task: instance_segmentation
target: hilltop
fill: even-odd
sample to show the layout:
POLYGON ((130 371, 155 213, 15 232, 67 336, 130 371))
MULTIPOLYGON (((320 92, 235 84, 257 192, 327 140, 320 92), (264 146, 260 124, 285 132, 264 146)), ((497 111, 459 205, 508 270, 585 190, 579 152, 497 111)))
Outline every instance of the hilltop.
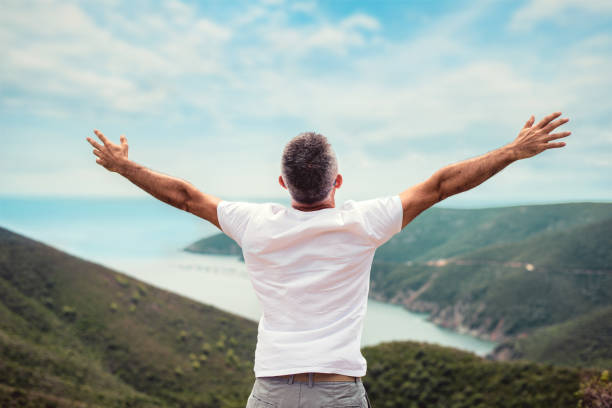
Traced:
POLYGON ((479 209, 447 209, 433 207, 421 214, 398 234, 377 250, 376 259, 380 261, 400 263, 409 262, 423 262, 454 257, 496 244, 500 244, 518 242, 541 233, 561 231, 584 225, 591 224, 612 218, 612 203, 568 203, 564 204, 532 205, 479 209))

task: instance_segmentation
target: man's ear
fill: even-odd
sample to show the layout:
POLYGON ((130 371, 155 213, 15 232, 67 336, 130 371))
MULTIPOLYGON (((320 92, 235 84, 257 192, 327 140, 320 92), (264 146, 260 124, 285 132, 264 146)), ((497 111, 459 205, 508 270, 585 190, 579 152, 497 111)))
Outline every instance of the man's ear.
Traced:
POLYGON ((282 175, 280 175, 278 181, 279 179, 279 183, 283 188, 287 189, 287 188, 282 177, 282 175))
POLYGON ((343 179, 341 174, 338 174, 336 177, 334 184, 335 189, 336 188, 340 188, 343 182, 343 179))

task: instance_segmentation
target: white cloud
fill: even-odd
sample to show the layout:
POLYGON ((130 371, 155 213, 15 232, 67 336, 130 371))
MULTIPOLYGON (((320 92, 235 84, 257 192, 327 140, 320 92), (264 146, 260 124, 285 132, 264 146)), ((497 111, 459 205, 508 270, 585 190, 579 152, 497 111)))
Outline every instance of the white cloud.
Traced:
POLYGON ((535 24, 543 20, 563 21, 571 22, 577 12, 585 12, 591 14, 607 14, 612 13, 612 3, 608 0, 531 0, 522 7, 517 10, 512 17, 509 24, 510 29, 521 30, 529 29, 535 24))
POLYGON ((185 25, 192 21, 194 18, 195 11, 193 6, 188 5, 178 0, 167 0, 161 3, 171 17, 174 22, 180 25, 185 25))
POLYGON ((270 6, 276 6, 280 5, 284 3, 284 0, 260 0, 261 4, 267 5, 270 6))
POLYGON ((368 15, 362 14, 361 13, 352 15, 346 18, 340 22, 340 26, 350 29, 353 28, 362 28, 368 30, 377 30, 381 27, 379 21, 372 17, 368 15))
POLYGON ((173 17, 170 21, 159 16, 143 15, 141 19, 129 22, 129 30, 132 34, 145 33, 153 39, 157 35, 161 40, 152 45, 130 41, 131 35, 120 39, 97 22, 76 5, 49 1, 34 6, 23 3, 15 3, 2 12, 0 19, 0 38, 16 37, 16 41, 3 41, 0 45, 0 50, 5 56, 4 71, 0 78, 0 82, 21 88, 32 94, 80 95, 89 102, 122 112, 141 112, 156 113, 167 102, 168 90, 164 84, 182 75, 194 74, 203 75, 218 74, 223 75, 224 69, 218 62, 219 51, 223 44, 231 38, 231 30, 204 18, 197 18, 192 9, 179 2, 165 3, 173 17))
POLYGON ((291 3, 291 11, 304 13, 308 14, 312 14, 316 9, 317 5, 315 1, 302 1, 298 2, 295 2, 291 3))
POLYGON ((344 56, 348 54, 352 48, 364 46, 369 38, 362 31, 376 31, 380 26, 379 22, 373 17, 362 14, 356 14, 347 17, 336 24, 325 22, 299 27, 265 25, 260 27, 257 31, 273 51, 285 57, 299 58, 317 51, 329 51, 338 55, 344 56))
POLYGON ((239 14, 240 15, 233 20, 233 26, 239 26, 251 24, 255 21, 265 17, 270 12, 266 8, 258 5, 256 6, 252 6, 243 12, 239 14))

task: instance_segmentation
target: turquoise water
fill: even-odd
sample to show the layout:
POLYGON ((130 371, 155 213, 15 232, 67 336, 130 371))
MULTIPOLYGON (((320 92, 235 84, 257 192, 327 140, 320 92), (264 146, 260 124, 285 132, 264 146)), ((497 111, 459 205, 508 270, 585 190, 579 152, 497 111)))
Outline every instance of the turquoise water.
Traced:
MULTIPOLYGON (((218 232, 217 228, 195 216, 178 210, 151 198, 125 199, 69 199, 0 197, 0 226, 55 247, 82 258, 102 264, 154 285, 257 321, 262 311, 249 280, 243 263, 232 257, 200 255, 183 252, 182 248, 203 237, 218 232)), ((394 340, 410 340, 430 342, 462 349, 483 355, 494 349, 495 343, 480 340, 471 336, 443 329, 427 321, 425 315, 410 312, 399 306, 369 300, 362 339, 363 346, 394 340)))
POLYGON ((88 199, 26 198, 0 197, 0 226, 25 235, 76 255, 89 259, 102 260, 118 257, 138 257, 172 253, 198 239, 216 232, 217 228, 205 221, 191 214, 176 209, 153 198, 115 199, 88 199))

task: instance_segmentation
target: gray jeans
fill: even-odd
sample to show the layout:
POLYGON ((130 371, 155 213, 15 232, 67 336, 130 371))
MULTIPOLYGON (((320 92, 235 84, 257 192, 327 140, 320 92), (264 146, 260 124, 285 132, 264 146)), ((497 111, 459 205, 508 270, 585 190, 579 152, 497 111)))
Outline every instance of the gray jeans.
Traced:
POLYGON ((350 408, 370 408, 371 404, 361 380, 340 382, 300 382, 290 379, 281 379, 270 377, 260 377, 255 380, 246 408, 350 408))

